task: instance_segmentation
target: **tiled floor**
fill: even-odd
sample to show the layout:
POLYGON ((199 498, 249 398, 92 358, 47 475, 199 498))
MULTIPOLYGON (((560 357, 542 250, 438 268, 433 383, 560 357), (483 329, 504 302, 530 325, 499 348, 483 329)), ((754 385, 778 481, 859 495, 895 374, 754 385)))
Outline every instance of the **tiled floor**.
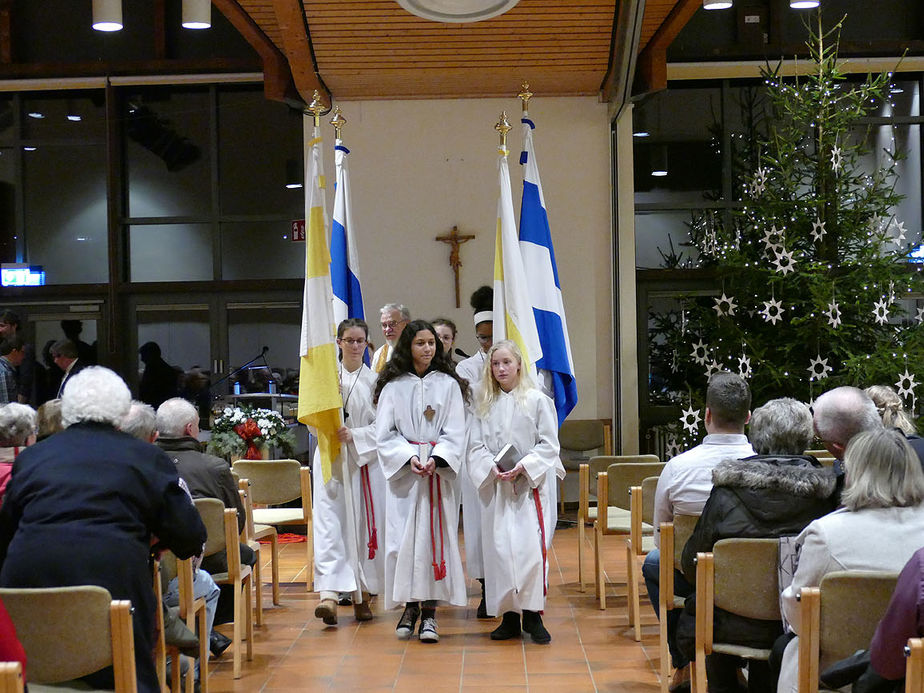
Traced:
MULTIPOLYGON (((553 638, 551 645, 536 645, 528 639, 493 643, 488 634, 500 621, 475 619, 477 583, 471 582, 468 608, 441 607, 437 613, 441 638, 437 645, 425 645, 415 639, 400 642, 393 632, 400 612, 384 612, 374 604, 375 620, 358 625, 349 607, 340 607, 340 625, 326 627, 312 615, 319 595, 307 592, 304 583, 304 544, 289 544, 281 547, 281 579, 284 583, 280 607, 272 607, 269 589, 265 589, 265 625, 255 629, 253 661, 244 663, 242 679, 233 680, 230 650, 212 663, 209 684, 211 691, 319 691, 389 690, 433 693, 479 689, 564 693, 598 691, 646 693, 658 691, 658 625, 643 590, 643 642, 635 643, 627 619, 625 589, 625 551, 621 537, 604 537, 605 565, 608 583, 608 610, 598 610, 592 582, 582 594, 578 588, 576 527, 557 530, 550 558, 550 590, 544 621, 553 638)), ((592 576, 592 532, 586 532, 585 576, 592 576)), ((220 628, 230 636, 229 625, 220 628)))

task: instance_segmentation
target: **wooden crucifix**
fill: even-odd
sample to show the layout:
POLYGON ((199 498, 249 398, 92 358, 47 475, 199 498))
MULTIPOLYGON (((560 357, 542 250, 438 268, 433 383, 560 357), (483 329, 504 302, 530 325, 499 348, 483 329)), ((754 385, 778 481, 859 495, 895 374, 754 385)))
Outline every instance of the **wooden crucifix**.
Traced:
POLYGON ((454 273, 456 308, 460 308, 460 276, 459 271, 462 265, 460 257, 460 245, 476 237, 473 235, 459 235, 457 226, 454 226, 450 234, 436 237, 435 240, 449 244, 451 248, 449 263, 454 273))

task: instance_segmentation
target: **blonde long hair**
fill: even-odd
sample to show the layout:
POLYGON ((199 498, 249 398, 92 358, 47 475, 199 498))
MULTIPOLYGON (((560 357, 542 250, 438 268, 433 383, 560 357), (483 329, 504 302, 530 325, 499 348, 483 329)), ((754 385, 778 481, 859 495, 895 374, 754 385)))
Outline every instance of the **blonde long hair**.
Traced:
POLYGON ((503 340, 494 343, 487 353, 475 409, 477 414, 481 418, 485 418, 496 400, 501 390, 500 386, 493 374, 491 363, 494 353, 500 349, 508 349, 519 365, 518 382, 512 392, 518 405, 525 409, 526 403, 526 394, 531 388, 535 390, 536 386, 529 374, 523 367, 523 360, 522 353, 514 342, 509 340, 503 340))
POLYGON ((882 418, 882 422, 885 427, 898 428, 907 435, 917 433, 914 422, 902 406, 902 400, 898 394, 892 387, 885 385, 874 385, 869 387, 865 391, 871 398, 876 406, 878 412, 882 418))

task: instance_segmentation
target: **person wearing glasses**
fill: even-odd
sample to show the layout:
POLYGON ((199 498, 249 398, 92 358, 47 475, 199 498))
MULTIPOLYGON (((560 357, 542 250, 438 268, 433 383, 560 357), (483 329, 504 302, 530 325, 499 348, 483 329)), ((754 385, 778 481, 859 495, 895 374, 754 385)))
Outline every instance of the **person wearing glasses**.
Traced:
POLYGON ((321 594, 314 615, 328 625, 337 624, 338 593, 354 594, 353 605, 355 620, 363 621, 371 620, 370 594, 380 594, 384 581, 384 510, 385 478, 378 463, 375 432, 375 409, 371 399, 377 376, 362 362, 368 339, 368 326, 362 319, 349 318, 338 325, 337 342, 340 352, 339 379, 344 412, 344 424, 338 431, 342 451, 332 465, 330 479, 324 482, 318 450, 314 456, 312 474, 314 498, 315 589, 321 594))
POLYGON ((385 366, 393 355, 395 346, 404 328, 411 319, 409 309, 402 304, 388 303, 381 308, 381 326, 385 343, 374 352, 371 363, 375 373, 381 373, 385 366))
MULTIPOLYGON (((479 501, 477 491, 468 474, 463 474, 460 480, 463 512, 463 528, 466 550, 466 570, 469 577, 478 581, 481 588, 481 597, 476 614, 478 618, 491 618, 487 610, 485 590, 485 577, 482 544, 482 529, 481 525, 482 507, 479 501)), ((475 354, 456 365, 456 373, 468 382, 473 389, 473 401, 475 401, 475 392, 483 382, 487 360, 487 355, 493 344, 493 289, 488 286, 482 286, 471 295, 470 304, 475 312, 473 317, 476 337, 480 346, 475 354)), ((467 429, 472 425, 472 411, 467 407, 467 429)))

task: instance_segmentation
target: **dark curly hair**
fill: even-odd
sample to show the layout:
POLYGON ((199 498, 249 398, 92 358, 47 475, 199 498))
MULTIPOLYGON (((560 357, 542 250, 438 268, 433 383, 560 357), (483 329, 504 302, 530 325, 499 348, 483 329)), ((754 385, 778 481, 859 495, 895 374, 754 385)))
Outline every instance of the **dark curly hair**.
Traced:
POLYGON ((445 373, 454 379, 459 385, 464 402, 468 402, 470 398, 470 390, 468 382, 456 374, 455 369, 447 354, 443 351, 443 346, 432 324, 424 320, 414 320, 407 324, 398 339, 391 358, 377 379, 372 403, 377 404, 379 396, 383 388, 390 382, 407 373, 416 373, 411 352, 411 344, 419 331, 426 330, 433 334, 436 352, 426 373, 437 371, 445 373))

